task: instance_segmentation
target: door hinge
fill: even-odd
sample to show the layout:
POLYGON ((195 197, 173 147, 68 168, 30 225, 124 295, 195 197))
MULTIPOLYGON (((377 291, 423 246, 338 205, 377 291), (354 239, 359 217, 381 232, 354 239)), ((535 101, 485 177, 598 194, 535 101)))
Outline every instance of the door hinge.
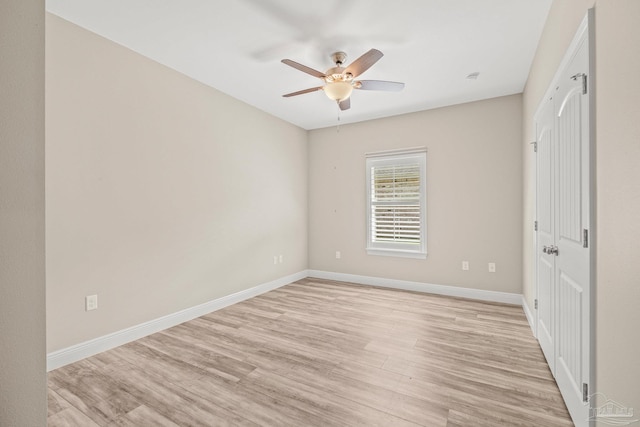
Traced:
POLYGON ((587 75, 583 73, 578 73, 570 77, 572 80, 577 81, 578 77, 582 79, 582 92, 583 94, 587 94, 588 89, 587 80, 587 75))
POLYGON ((538 221, 536 221, 538 220, 534 221, 534 231, 538 231, 538 221))
POLYGON ((538 307, 538 299, 534 299, 534 309, 536 309, 537 311, 538 307))
POLYGON ((588 385, 587 383, 583 383, 582 392, 582 398, 584 403, 588 402, 589 398, 588 389, 588 385))
POLYGON ((537 152, 537 148, 538 146, 537 141, 534 141, 530 143, 533 146, 534 152, 538 153, 537 152))
POLYGON ((589 246, 589 242, 588 231, 589 230, 585 229, 583 231, 583 248, 588 248, 589 246))

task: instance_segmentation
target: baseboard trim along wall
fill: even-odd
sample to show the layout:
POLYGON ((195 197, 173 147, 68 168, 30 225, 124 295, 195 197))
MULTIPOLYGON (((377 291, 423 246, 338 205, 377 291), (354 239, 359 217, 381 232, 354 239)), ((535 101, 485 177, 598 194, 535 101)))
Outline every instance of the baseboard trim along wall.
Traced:
POLYGON ((67 348, 52 352, 47 355, 47 372, 91 356, 177 325, 231 305, 251 298, 307 277, 307 270, 303 271, 265 283, 189 308, 116 332, 81 343, 67 348))
POLYGON ((523 295, 522 298, 522 306, 532 332, 533 336, 537 338, 537 327, 534 316, 530 309, 530 308, 525 299, 523 295))
POLYGON ((426 283, 357 275, 314 270, 309 270, 308 276, 315 278, 347 282, 373 286, 436 294, 464 298, 518 305, 522 305, 522 295, 518 294, 459 287, 426 283))
POLYGON ((304 270, 297 273, 287 276, 226 296, 116 332, 47 354, 47 372, 152 334, 259 295, 307 277, 355 283, 365 285, 436 294, 442 295, 518 305, 522 306, 532 331, 535 337, 535 327, 532 314, 522 295, 518 294, 408 281, 315 270, 304 270))

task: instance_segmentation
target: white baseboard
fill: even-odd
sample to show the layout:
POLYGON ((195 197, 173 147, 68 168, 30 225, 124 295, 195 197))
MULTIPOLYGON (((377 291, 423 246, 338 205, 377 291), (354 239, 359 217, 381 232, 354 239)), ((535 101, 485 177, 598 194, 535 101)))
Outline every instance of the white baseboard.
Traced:
POLYGON ((535 318, 528 305, 523 294, 522 299, 522 306, 530 327, 532 332, 533 336, 537 338, 537 331, 535 318))
POLYGON ((521 305, 523 300, 521 294, 482 290, 453 286, 399 280, 349 274, 314 270, 308 270, 309 277, 355 283, 360 284, 405 290, 429 293, 487 301, 504 303, 517 305, 521 305))
POLYGON ((47 354, 47 372, 85 358, 130 342, 177 325, 250 298, 275 289, 309 276, 307 270, 284 277, 226 296, 189 308, 119 331, 47 354))

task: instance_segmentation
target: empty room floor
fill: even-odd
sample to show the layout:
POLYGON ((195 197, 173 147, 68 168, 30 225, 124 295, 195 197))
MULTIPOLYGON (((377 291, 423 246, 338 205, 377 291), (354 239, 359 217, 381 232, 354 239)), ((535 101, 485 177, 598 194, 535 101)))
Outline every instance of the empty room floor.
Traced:
POLYGON ((538 344, 530 330, 521 307, 308 278, 53 371, 49 373, 49 426, 430 426, 573 426, 538 344))

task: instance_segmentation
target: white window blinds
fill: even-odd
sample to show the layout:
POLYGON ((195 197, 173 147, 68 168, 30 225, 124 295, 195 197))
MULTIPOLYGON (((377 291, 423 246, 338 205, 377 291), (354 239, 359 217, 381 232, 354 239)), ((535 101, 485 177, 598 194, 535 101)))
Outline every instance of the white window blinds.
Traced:
POLYGON ((423 257, 426 253, 425 211, 426 205, 425 182, 426 150, 412 151, 410 152, 376 153, 367 157, 368 209, 367 221, 368 225, 368 240, 367 249, 370 254, 407 256, 416 255, 423 257))

